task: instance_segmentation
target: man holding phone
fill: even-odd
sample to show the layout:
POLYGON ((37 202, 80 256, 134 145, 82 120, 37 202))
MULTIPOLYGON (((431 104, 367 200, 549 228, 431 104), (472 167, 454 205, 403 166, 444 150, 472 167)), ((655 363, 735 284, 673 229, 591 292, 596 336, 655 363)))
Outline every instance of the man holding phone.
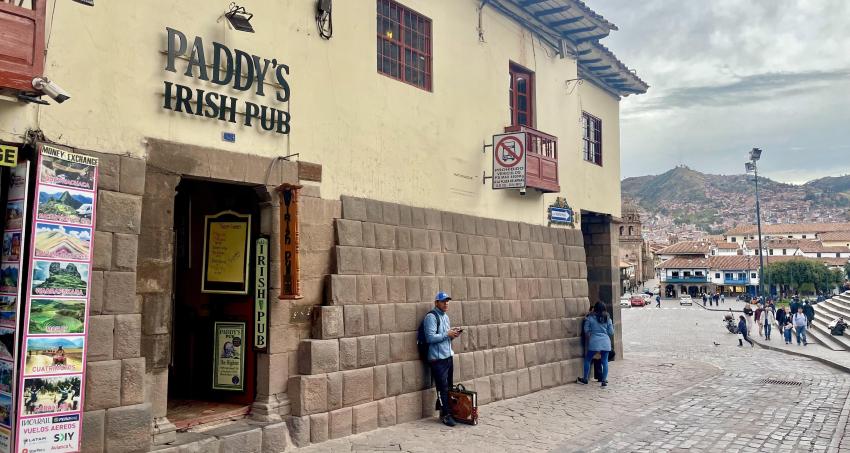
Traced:
POLYGON ((438 392, 440 411, 440 419, 446 426, 455 426, 455 422, 451 414, 448 401, 448 392, 453 384, 453 353, 451 341, 462 333, 462 329, 456 328, 451 328, 450 321, 447 313, 451 297, 446 293, 440 290, 435 297, 435 308, 425 315, 424 327, 428 345, 428 361, 431 369, 431 373, 438 392))

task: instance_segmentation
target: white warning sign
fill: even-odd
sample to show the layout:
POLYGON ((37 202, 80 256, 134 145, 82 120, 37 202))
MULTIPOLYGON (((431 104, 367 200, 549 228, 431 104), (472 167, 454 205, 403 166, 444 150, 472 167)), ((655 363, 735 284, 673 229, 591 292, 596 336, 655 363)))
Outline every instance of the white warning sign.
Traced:
POLYGON ((509 134, 495 135, 493 138, 493 166, 492 189, 524 188, 526 185, 526 133, 511 133, 509 134))

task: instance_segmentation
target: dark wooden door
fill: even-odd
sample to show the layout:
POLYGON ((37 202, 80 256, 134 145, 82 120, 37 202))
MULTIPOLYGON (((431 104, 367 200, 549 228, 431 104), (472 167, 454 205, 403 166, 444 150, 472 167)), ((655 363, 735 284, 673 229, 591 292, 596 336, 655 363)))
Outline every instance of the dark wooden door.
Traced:
POLYGON ((169 397, 175 399, 195 399, 248 405, 254 401, 256 377, 256 356, 253 350, 253 312, 254 308, 253 289, 254 244, 259 232, 259 207, 254 190, 248 187, 190 180, 183 180, 179 186, 175 204, 175 262, 172 361, 169 376, 169 397), (228 210, 251 215, 249 263, 248 270, 248 293, 244 295, 234 294, 214 294, 202 292, 205 216, 214 215, 228 210), (216 322, 245 322, 243 391, 213 390, 214 363, 217 353, 214 342, 214 324, 216 322))

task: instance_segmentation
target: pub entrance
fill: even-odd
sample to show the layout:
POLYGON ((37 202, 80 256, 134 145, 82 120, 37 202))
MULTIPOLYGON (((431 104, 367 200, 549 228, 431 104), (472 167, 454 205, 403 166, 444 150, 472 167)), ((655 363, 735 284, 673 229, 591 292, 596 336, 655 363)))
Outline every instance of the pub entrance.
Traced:
POLYGON ((254 400, 256 379, 256 356, 253 350, 254 276, 254 244, 259 235, 260 219, 259 201, 253 187, 188 179, 184 178, 177 187, 174 216, 174 306, 168 392, 168 419, 181 430, 197 425, 245 416, 254 400))

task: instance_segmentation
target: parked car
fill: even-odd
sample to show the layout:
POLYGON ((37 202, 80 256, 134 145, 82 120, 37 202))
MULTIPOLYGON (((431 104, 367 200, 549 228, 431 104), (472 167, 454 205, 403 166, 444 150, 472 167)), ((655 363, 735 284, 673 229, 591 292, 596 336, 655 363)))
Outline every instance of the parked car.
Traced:
POLYGON ((683 305, 687 305, 691 306, 693 305, 693 301, 691 296, 689 295, 684 295, 680 297, 680 306, 683 305))
POLYGON ((643 297, 639 295, 635 295, 630 298, 630 305, 633 307, 643 307, 647 304, 646 303, 643 297))
POLYGON ((630 297, 626 296, 622 296, 620 300, 620 306, 623 307, 629 307, 631 306, 630 301, 630 297))

